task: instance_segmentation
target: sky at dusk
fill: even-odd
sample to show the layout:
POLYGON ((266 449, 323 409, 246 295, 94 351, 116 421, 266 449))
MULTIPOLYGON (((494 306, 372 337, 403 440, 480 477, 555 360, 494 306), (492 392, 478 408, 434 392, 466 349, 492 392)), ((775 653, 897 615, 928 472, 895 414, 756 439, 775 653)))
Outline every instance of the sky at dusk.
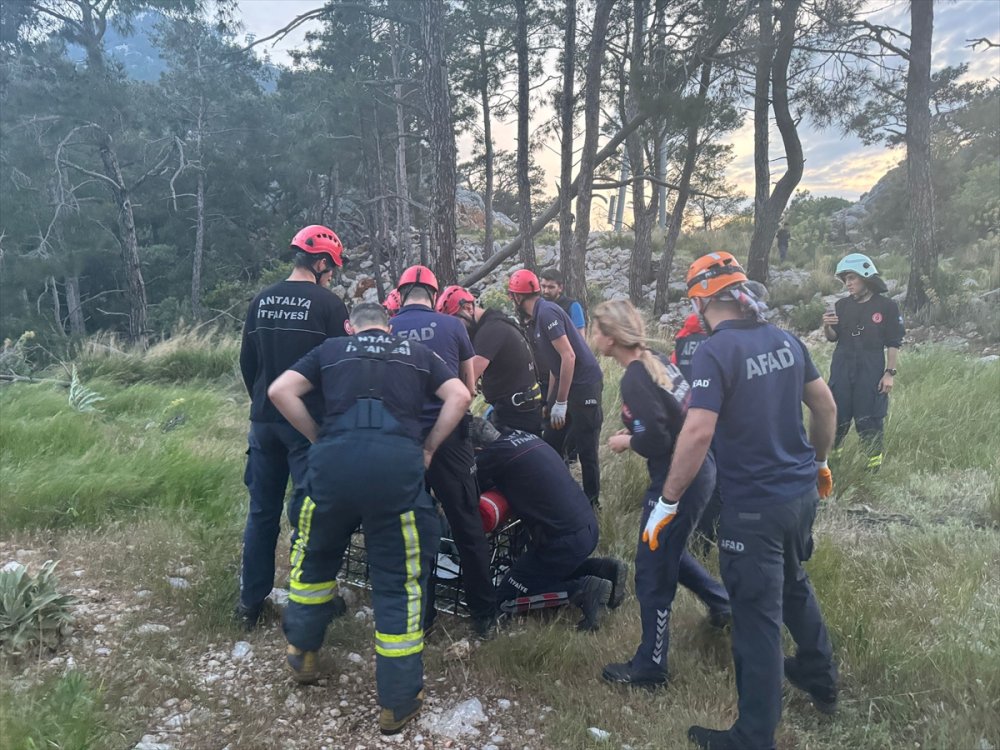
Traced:
MULTIPOLYGON (((881 146, 866 147, 855 137, 842 135, 837 129, 817 130, 804 120, 799 131, 806 157, 805 172, 798 189, 808 189, 815 195, 835 195, 854 200, 873 185, 879 177, 904 157, 902 149, 889 150, 881 146)), ((966 39, 987 37, 995 41, 1000 39, 1000 0, 939 0, 935 4, 933 68, 937 69, 966 61, 970 63, 969 78, 1000 78, 1000 49, 973 51, 967 47, 966 39)), ((320 6, 322 0, 239 0, 246 32, 261 37, 274 32, 300 14, 320 6)), ((753 191, 753 157, 752 122, 749 118, 742 128, 731 136, 735 157, 728 171, 728 179, 750 195, 753 191)), ((892 25, 906 32, 909 28, 908 2, 900 0, 872 0, 869 4, 870 21, 892 25)), ((306 31, 319 25, 315 23, 301 27, 275 46, 264 46, 277 64, 291 64, 287 51, 304 45, 306 31)), ((546 193, 554 194, 560 163, 556 149, 544 148, 536 155, 547 175, 546 193)), ((495 124, 494 133, 497 147, 515 149, 515 122, 495 124)), ((472 140, 469 134, 459 139, 460 159, 469 158, 472 140)), ((781 158, 781 139, 772 125, 772 160, 781 158)), ((774 161, 772 179, 781 175, 781 161, 774 161)), ((551 116, 551 110, 540 108, 539 119, 551 116)))

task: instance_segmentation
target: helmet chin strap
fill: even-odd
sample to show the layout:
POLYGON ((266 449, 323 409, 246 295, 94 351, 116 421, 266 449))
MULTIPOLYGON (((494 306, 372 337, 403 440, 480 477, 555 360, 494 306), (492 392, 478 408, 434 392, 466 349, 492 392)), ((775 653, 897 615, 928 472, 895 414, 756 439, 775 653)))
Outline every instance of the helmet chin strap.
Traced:
POLYGON ((712 334, 712 328, 704 314, 704 313, 711 301, 711 298, 692 298, 691 302, 693 313, 698 316, 701 325, 708 334, 712 334), (698 300, 700 299, 704 299, 704 307, 700 307, 698 300))

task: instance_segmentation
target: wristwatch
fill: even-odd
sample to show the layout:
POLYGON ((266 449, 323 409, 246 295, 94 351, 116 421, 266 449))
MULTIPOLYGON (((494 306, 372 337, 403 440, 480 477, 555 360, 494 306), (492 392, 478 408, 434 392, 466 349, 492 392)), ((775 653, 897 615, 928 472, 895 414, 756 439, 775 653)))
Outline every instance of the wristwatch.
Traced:
POLYGON ((886 368, 884 372, 889 375, 895 377, 897 373, 897 369, 893 368, 886 368))

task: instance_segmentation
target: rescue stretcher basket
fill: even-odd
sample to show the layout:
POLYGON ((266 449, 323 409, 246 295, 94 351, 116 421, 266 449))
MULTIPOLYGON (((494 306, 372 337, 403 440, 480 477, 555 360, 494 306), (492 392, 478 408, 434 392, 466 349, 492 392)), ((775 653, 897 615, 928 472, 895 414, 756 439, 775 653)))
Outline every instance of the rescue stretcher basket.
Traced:
MULTIPOLYGON (((431 579, 435 586, 435 606, 438 611, 461 616, 469 615, 463 591, 460 560, 453 539, 443 534, 431 579)), ((491 570, 494 586, 498 586, 528 541, 526 531, 520 519, 504 520, 495 532, 486 535, 490 550, 491 570)), ((346 553, 340 576, 344 583, 358 588, 371 589, 364 534, 359 530, 354 533, 346 553)))

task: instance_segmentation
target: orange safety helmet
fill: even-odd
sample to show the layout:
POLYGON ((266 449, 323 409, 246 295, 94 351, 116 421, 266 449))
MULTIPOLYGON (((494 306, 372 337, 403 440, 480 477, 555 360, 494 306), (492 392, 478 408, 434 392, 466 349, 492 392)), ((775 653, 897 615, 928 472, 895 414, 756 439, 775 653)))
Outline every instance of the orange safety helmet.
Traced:
POLYGON ((439 296, 436 307, 437 312, 449 315, 457 315, 464 304, 469 303, 475 304, 475 300, 474 296, 464 288, 458 285, 452 285, 445 288, 443 292, 439 296))
POLYGON ((531 294, 540 293, 541 289, 539 279, 535 273, 527 269, 522 269, 513 273, 510 278, 508 286, 508 291, 512 293, 523 294, 531 294))
POLYGON ((292 239, 290 245, 291 249, 314 255, 328 255, 333 263, 339 267, 343 267, 343 254, 344 248, 338 236, 330 229, 321 225, 309 225, 299 230, 292 239))
POLYGON ((439 289, 438 282, 433 272, 425 266, 419 265, 413 265, 404 270, 400 277, 397 289, 413 284, 417 284, 428 287, 436 294, 439 289))
POLYGON ((697 259, 690 265, 686 279, 689 298, 705 298, 712 297, 729 287, 749 281, 744 270, 737 260, 730 252, 719 251, 707 254, 697 259))
POLYGON ((402 305, 401 297, 397 289, 392 289, 387 295, 383 305, 390 317, 391 317, 398 313, 402 305))

